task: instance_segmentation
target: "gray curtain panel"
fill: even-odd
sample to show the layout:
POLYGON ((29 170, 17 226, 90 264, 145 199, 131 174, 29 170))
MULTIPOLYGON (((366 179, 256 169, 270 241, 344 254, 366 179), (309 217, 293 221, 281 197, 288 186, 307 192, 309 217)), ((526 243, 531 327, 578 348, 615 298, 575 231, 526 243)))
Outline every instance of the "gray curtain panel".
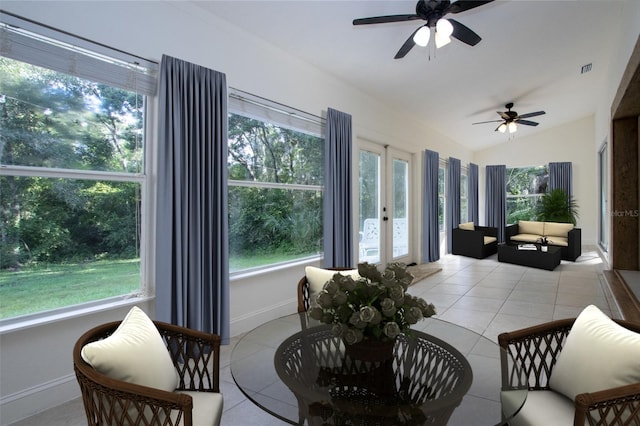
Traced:
POLYGON ((469 221, 472 221, 476 226, 480 224, 478 222, 479 218, 479 196, 478 187, 479 183, 478 172, 479 170, 477 165, 473 163, 470 163, 468 173, 468 213, 469 221))
POLYGON ((504 242, 505 235, 506 215, 506 165, 494 165, 492 166, 486 166, 486 216, 487 226, 493 227, 497 227, 498 243, 504 242))
POLYGON ((159 320, 220 335, 223 342, 228 343, 230 331, 228 252, 227 185, 227 90, 225 74, 164 55, 162 59, 159 92, 158 177, 156 271, 156 315, 159 320))
POLYGON ((327 112, 325 150, 325 184, 323 213, 324 267, 354 267, 353 245, 352 212, 352 130, 351 115, 329 108, 327 112))
POLYGON ((562 189, 570 198, 572 195, 572 162, 549 162, 549 191, 558 188, 562 189))
POLYGON ((425 263, 436 261, 440 259, 439 234, 439 216, 438 183, 439 153, 425 149, 423 164, 423 203, 422 208, 423 212, 422 223, 423 232, 422 245, 422 262, 425 263))
POLYGON ((460 197, 461 165, 460 160, 449 156, 448 171, 448 179, 446 180, 447 194, 447 212, 446 216, 447 228, 447 253, 451 253, 452 249, 452 230, 458 226, 460 222, 460 197))

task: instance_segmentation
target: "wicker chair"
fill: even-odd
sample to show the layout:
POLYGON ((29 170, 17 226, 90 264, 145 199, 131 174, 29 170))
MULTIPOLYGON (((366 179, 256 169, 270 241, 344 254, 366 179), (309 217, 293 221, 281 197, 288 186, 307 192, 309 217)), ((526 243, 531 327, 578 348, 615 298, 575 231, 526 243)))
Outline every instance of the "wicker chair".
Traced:
MULTIPOLYGON (((310 286, 306 274, 299 280, 297 288, 298 308, 298 313, 302 313, 307 312, 310 306, 310 286)), ((335 267, 325 269, 335 271, 341 271, 350 270, 354 268, 335 267)))
MULTIPOLYGON (((194 417, 194 400, 201 398, 202 393, 219 393, 219 370, 220 336, 201 332, 161 322, 154 322, 167 347, 179 375, 179 385, 174 393, 113 379, 100 373, 83 360, 81 353, 82 349, 86 344, 103 339, 111 335, 119 325, 120 320, 98 326, 88 331, 78 339, 73 350, 74 369, 80 386, 88 424, 92 426, 105 425, 149 425, 168 426, 181 425, 190 426, 198 423, 194 417)), ((209 424, 217 424, 217 420, 213 418, 209 424)), ((212 407, 207 406, 206 411, 212 411, 212 407)))
MULTIPOLYGON (((513 362, 508 362, 508 355, 502 351, 502 385, 504 390, 525 387, 530 391, 550 391, 549 379, 575 320, 571 319, 558 320, 511 332, 503 333, 498 336, 499 345, 513 357, 513 362)), ((596 392, 578 394, 574 401, 574 425, 636 425, 640 425, 640 382, 596 392)), ((640 333, 640 325, 621 320, 613 320, 618 324, 636 333, 640 333)), ((541 407, 543 411, 550 407, 541 407)))

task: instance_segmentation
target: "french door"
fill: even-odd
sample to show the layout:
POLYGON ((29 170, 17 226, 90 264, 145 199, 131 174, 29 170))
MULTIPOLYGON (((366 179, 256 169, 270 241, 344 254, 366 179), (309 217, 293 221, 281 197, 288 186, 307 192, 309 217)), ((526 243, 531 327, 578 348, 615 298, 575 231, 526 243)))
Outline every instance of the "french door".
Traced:
POLYGON ((360 141, 359 160, 359 234, 358 256, 359 261, 385 265, 392 261, 411 263, 411 232, 410 199, 411 155, 394 149, 360 141))

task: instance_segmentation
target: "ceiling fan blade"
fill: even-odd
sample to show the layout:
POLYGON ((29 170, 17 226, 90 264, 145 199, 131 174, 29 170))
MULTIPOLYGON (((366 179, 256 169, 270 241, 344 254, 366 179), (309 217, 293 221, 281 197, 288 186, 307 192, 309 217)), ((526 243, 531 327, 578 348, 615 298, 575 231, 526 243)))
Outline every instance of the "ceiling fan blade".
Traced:
POLYGON ((404 57, 415 45, 415 43, 413 39, 415 34, 416 34, 421 27, 419 27, 411 34, 398 51, 394 57, 394 59, 400 59, 404 57))
POLYGON ((527 120, 519 120, 519 119, 515 122, 518 124, 526 125, 531 126, 537 126, 539 123, 527 120))
POLYGON ((414 20, 422 18, 415 14, 404 14, 402 15, 393 15, 381 16, 365 18, 353 19, 353 25, 357 25, 376 24, 382 23, 401 22, 414 20))
POLYGON ((448 9, 444 13, 452 13, 454 14, 466 11, 485 4, 492 2, 494 0, 458 0, 450 5, 448 9))
POLYGON ((499 111, 495 111, 505 120, 510 120, 511 116, 510 118, 509 115, 505 112, 499 111))
POLYGON ((501 122, 504 120, 489 120, 491 121, 487 121, 472 123, 472 125, 481 124, 491 123, 496 122, 501 122))
POLYGON ((520 115, 519 114, 519 118, 528 118, 543 115, 545 114, 545 111, 538 111, 536 112, 528 113, 520 115))
POLYGON ((496 128, 494 131, 498 131, 499 129, 503 124, 501 124, 497 127, 496 128))
POLYGON ((471 46, 475 46, 477 44, 481 41, 481 37, 469 28, 455 20, 451 19, 446 19, 451 23, 453 27, 453 32, 451 36, 471 46))

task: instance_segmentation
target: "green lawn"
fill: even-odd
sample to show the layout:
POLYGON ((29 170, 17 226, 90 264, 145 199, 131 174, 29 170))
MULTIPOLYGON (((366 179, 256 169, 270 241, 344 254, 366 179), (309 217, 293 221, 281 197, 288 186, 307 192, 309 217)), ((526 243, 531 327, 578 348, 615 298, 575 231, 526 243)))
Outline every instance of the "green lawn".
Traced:
POLYGON ((109 260, 70 264, 52 264, 27 267, 17 271, 0 270, 0 319, 8 318, 92 301, 134 292, 140 287, 139 258, 130 260, 109 260))
MULTIPOLYGON (((105 260, 90 262, 40 265, 22 268, 16 271, 10 270, 0 270, 0 319, 4 319, 88 302, 131 293, 137 291, 140 285, 140 259, 128 260, 105 260)), ((293 256, 273 253, 259 256, 235 257, 230 261, 230 271, 234 271, 291 260, 293 256)), ((303 258, 313 254, 298 255, 294 258, 303 258)))

